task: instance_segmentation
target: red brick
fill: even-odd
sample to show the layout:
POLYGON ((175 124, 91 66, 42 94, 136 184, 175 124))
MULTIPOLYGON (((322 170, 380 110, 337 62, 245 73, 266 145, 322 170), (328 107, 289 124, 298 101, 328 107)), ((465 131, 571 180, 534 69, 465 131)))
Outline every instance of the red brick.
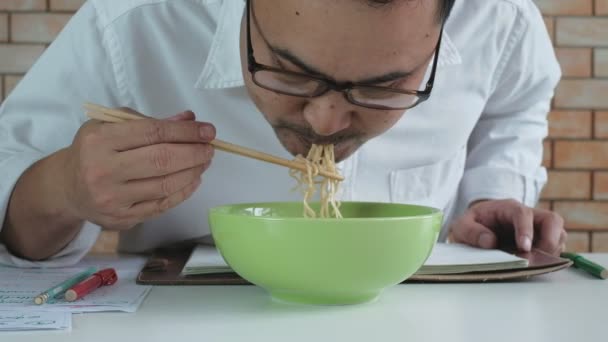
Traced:
POLYGON ((592 134, 592 113, 589 111, 552 111, 549 115, 549 136, 553 138, 591 138, 592 134))
POLYGON ((608 202, 592 202, 554 202, 554 210, 561 215, 565 219, 567 228, 574 230, 608 230, 608 202))
POLYGON ((53 11, 74 11, 80 8, 85 1, 86 0, 50 0, 50 9, 53 11))
POLYGON ((583 171, 556 171, 550 170, 548 177, 548 182, 543 190, 542 195, 543 199, 591 199, 591 173, 583 171))
POLYGON ((551 203, 550 201, 546 201, 542 200, 537 203, 536 208, 541 209, 547 210, 551 210, 551 203))
POLYGON ((608 0, 595 0, 595 14, 598 15, 608 15, 608 0))
POLYGON ((4 98, 8 97, 10 93, 16 86, 22 78, 22 76, 10 75, 6 75, 4 84, 5 86, 4 98))
POLYGON ((18 45, 0 44, 0 73, 24 73, 28 71, 31 66, 40 56, 44 52, 45 46, 43 45, 18 45))
POLYGON ((601 46, 608 46, 608 22, 608 18, 598 17, 588 17, 584 18, 568 17, 556 18, 556 41, 559 46, 584 46, 588 47, 601 46))
POLYGON ((599 109, 608 108, 608 80, 604 79, 568 80, 570 79, 566 79, 561 81, 557 88, 555 98, 555 104, 556 108, 567 109, 599 109))
POLYGON ((608 77, 608 49, 595 49, 594 58, 594 73, 596 77, 608 77))
POLYGON ((576 253, 584 253, 590 251, 590 232, 568 232, 568 238, 566 244, 566 251, 576 253))
POLYGON ((552 149, 552 142, 549 140, 545 140, 543 143, 543 160, 542 165, 547 168, 553 167, 552 166, 552 160, 553 156, 552 149))
POLYGON ((4 42, 8 41, 8 14, 6 14, 0 13, 0 42, 4 42))
POLYGON ((554 167, 559 168, 572 168, 583 169, 608 168, 608 141, 556 141, 554 145, 554 167))
POLYGON ((69 20, 72 15, 64 14, 38 13, 29 13, 27 14, 13 14, 11 20, 12 41, 17 42, 46 43, 51 43, 69 20))
POLYGON ((93 247, 89 253, 102 254, 109 254, 116 253, 117 251, 119 237, 118 232, 112 231, 102 231, 93 247))
POLYGON ((608 138, 608 112, 596 112, 595 115, 595 121, 594 128, 595 126, 595 131, 594 133, 596 138, 608 138))
POLYGON ((592 49, 588 48, 556 48, 556 54, 560 64, 563 76, 568 77, 590 77, 591 73, 592 49))
POLYGON ((592 248, 592 252, 597 253, 608 253, 608 233, 606 232, 594 232, 592 235, 592 242, 593 240, 592 248))
POLYGON ((18 11, 39 10, 46 10, 47 8, 46 4, 46 0, 0 0, 0 10, 13 11, 18 11))
POLYGON ((591 15, 593 11, 592 0, 534 0, 534 1, 544 15, 591 15))
POLYGON ((595 172, 594 177, 594 181, 593 198, 596 200, 608 200, 608 172, 595 172))

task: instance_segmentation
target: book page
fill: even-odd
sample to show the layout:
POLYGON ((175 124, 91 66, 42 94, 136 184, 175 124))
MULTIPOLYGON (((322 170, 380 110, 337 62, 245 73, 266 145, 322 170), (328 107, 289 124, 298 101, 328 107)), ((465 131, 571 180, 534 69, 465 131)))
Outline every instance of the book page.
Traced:
POLYGON ((0 331, 18 331, 41 330, 58 330, 71 331, 72 324, 72 317, 70 312, 39 312, 12 310, 13 311, 4 311, 0 310, 0 331))
POLYGON ((434 248, 430 256, 424 264, 426 266, 439 266, 462 265, 493 264, 519 262, 526 260, 500 250, 492 250, 477 248, 462 244, 450 243, 437 243, 434 248))
MULTIPOLYGON (((450 274, 474 272, 492 271, 510 269, 524 268, 528 266, 528 260, 499 250, 492 250, 477 248, 462 244, 455 244, 437 243, 434 247, 429 257, 422 267, 415 273, 420 274, 450 274)), ((231 272, 230 268, 225 262, 215 247, 206 245, 198 245, 193 251, 188 261, 182 271, 182 275, 188 275, 222 273, 231 272)))
POLYGON ((500 250, 478 248, 462 244, 455 244, 437 243, 424 265, 415 273, 419 275, 440 274, 455 274, 475 272, 483 272, 524 268, 528 266, 528 260, 508 253, 500 250))
POLYGON ((193 251, 182 271, 182 275, 187 275, 209 273, 215 273, 232 272, 231 268, 228 266, 215 246, 205 245, 200 244, 193 251))
POLYGON ((0 266, 0 310, 17 309, 24 311, 51 311, 76 312, 114 311, 135 312, 150 290, 151 286, 136 285, 135 278, 147 259, 142 257, 132 256, 123 256, 119 257, 87 257, 81 262, 73 267, 65 268, 24 268, 24 269, 0 266), (115 269, 118 275, 117 283, 99 288, 82 298, 74 302, 67 302, 61 297, 48 300, 47 304, 39 305, 34 304, 34 298, 42 292, 84 270, 90 266, 95 266, 99 269, 111 267, 115 269))

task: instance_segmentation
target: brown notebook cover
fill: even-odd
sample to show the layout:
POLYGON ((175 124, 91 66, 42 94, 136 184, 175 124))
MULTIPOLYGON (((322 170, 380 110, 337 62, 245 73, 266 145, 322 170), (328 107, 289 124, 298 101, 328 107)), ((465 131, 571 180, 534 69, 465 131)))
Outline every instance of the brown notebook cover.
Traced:
MULTIPOLYGON (((154 285, 245 285, 251 284, 235 273, 228 273, 182 276, 181 272, 189 257, 194 247, 193 243, 158 249, 155 251, 137 277, 137 284, 154 285)), ((421 275, 414 275, 404 282, 475 282, 500 281, 529 278, 533 276, 557 271, 571 266, 572 261, 550 255, 538 250, 526 253, 521 252, 515 254, 529 260, 529 266, 525 268, 504 270, 488 272, 479 272, 455 274, 421 275)))

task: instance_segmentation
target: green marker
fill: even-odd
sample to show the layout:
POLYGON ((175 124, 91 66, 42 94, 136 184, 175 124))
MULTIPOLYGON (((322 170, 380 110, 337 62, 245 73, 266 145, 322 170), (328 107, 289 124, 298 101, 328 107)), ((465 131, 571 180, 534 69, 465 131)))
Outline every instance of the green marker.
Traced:
POLYGON ((601 266, 577 254, 564 252, 559 256, 569 259, 573 261, 575 267, 580 269, 598 278, 603 279, 608 279, 608 270, 601 266))
POLYGON ((82 281, 90 276, 98 270, 94 267, 90 267, 84 271, 57 285, 43 292, 34 298, 34 303, 40 305, 46 303, 47 301, 64 292, 71 288, 74 285, 82 281))

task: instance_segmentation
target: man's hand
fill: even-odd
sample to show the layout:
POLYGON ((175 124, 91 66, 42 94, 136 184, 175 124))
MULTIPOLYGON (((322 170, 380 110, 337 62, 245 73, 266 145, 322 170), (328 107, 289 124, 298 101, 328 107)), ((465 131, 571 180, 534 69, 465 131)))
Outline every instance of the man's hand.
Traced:
POLYGON ((64 187, 66 204, 75 217, 96 223, 107 229, 127 229, 145 220, 160 214, 184 201, 199 187, 201 175, 210 165, 214 150, 210 143, 215 137, 215 129, 211 124, 195 122, 193 113, 186 112, 165 120, 147 119, 114 124, 92 120, 82 127, 65 155, 64 187))
POLYGON ((490 248, 515 247, 524 251, 530 251, 532 247, 540 249, 551 254, 557 255, 564 250, 567 236, 562 217, 553 212, 541 209, 530 208, 515 200, 488 200, 474 203, 461 217, 454 221, 450 228, 452 241, 488 249, 490 248))
POLYGON ((108 229, 128 229, 177 205, 193 194, 200 184, 202 174, 210 164, 213 154, 213 149, 209 142, 215 138, 215 129, 211 124, 196 122, 193 112, 185 112, 164 120, 147 119, 120 123, 104 123, 92 120, 81 127, 71 145, 33 164, 18 180, 10 199, 3 228, 0 232, 0 239, 12 253, 30 260, 42 260, 58 252, 77 236, 86 220, 108 229))

